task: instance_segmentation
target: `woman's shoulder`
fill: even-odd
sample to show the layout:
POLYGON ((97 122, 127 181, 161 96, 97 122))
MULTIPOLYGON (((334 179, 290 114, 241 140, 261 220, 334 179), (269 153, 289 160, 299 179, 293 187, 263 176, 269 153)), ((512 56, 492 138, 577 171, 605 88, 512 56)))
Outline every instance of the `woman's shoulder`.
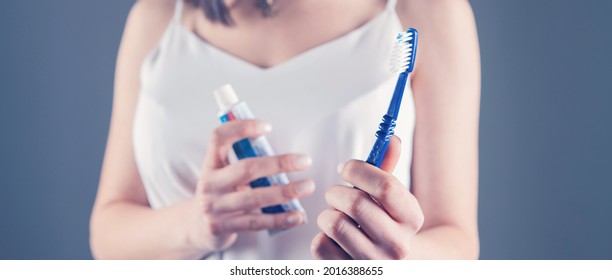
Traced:
POLYGON ((129 13, 125 26, 119 50, 117 65, 118 77, 133 80, 137 80, 139 69, 146 56, 158 43, 161 39, 174 14, 175 0, 138 0, 132 7, 129 13))
POLYGON ((151 12, 152 11, 156 11, 158 12, 169 11, 171 14, 174 9, 175 3, 176 5, 177 0, 139 0, 135 1, 134 7, 138 7, 138 9, 143 9, 151 12))
POLYGON ((138 34, 139 39, 144 40, 144 42, 157 41, 162 35, 173 16, 175 7, 176 0, 137 0, 131 10, 126 25, 126 32, 132 31, 130 35, 134 35, 138 34))
POLYGON ((419 52, 420 68, 418 61, 415 72, 427 67, 430 73, 437 73, 439 69, 448 67, 450 62, 461 68, 467 65, 475 65, 478 61, 478 38, 473 11, 468 0, 399 0, 397 7, 397 13, 404 27, 413 27, 419 30, 419 52))
POLYGON ((424 25, 425 28, 432 27, 442 27, 442 25, 450 24, 457 21, 462 21, 469 20, 473 18, 471 7, 468 0, 399 0, 397 6, 397 12, 404 26, 415 26, 424 25))

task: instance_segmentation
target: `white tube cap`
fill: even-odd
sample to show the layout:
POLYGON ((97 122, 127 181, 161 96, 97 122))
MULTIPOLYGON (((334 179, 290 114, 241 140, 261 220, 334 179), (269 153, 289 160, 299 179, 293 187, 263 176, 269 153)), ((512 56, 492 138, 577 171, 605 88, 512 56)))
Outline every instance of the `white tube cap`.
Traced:
POLYGON ((229 111, 231 107, 240 102, 239 98, 230 84, 226 84, 214 91, 215 98, 220 109, 223 112, 229 111))

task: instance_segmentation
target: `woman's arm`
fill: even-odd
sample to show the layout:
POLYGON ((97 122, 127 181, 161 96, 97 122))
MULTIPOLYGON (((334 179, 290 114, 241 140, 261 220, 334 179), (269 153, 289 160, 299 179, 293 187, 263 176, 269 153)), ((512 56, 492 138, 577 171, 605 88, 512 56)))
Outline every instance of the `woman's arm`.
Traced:
POLYGON ((480 77, 478 44, 473 16, 467 0, 407 0, 400 3, 398 10, 406 26, 415 27, 419 30, 419 51, 412 80, 416 109, 416 122, 412 168, 412 194, 391 173, 399 156, 399 141, 393 137, 380 170, 362 161, 351 160, 340 166, 338 171, 343 179, 360 189, 335 186, 326 191, 326 200, 332 208, 321 213, 316 221, 322 232, 313 239, 311 251, 315 257, 325 259, 380 259, 477 258, 479 250, 478 232, 477 228, 478 128, 480 77))
POLYGON ((104 161, 97 195, 90 223, 90 240, 92 253, 95 258, 183 258, 196 257, 197 252, 193 252, 186 244, 186 238, 178 228, 187 228, 184 224, 188 219, 178 219, 188 213, 188 202, 180 204, 157 211, 153 210, 149 207, 144 189, 134 159, 134 152, 132 144, 132 123, 140 85, 139 81, 140 67, 145 57, 160 39, 172 15, 174 4, 173 0, 140 0, 133 7, 128 18, 117 58, 112 116, 104 161))
POLYGON ((398 12, 405 20, 404 25, 416 27, 420 33, 419 50, 416 67, 413 76, 413 86, 416 109, 416 122, 412 171, 412 191, 418 200, 425 217, 425 222, 421 230, 413 240, 409 254, 409 258, 477 258, 479 253, 477 221, 478 155, 478 132, 480 93, 480 64, 478 40, 475 22, 471 8, 467 0, 411 0, 399 2, 398 12))

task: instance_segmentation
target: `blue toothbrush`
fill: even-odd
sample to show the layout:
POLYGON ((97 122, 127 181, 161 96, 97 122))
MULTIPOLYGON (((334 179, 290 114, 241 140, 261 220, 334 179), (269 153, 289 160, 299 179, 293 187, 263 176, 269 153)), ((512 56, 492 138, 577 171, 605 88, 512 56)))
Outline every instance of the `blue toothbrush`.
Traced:
POLYGON ((404 91, 410 73, 413 71, 415 62, 418 38, 418 33, 416 29, 411 28, 397 35, 395 45, 392 51, 390 63, 391 71, 395 73, 399 72, 399 76, 396 85, 392 99, 389 106, 387 114, 384 115, 382 121, 379 126, 379 130, 376 133, 376 141, 366 161, 368 163, 380 168, 389 144, 390 137, 394 135, 394 128, 395 128, 404 91))

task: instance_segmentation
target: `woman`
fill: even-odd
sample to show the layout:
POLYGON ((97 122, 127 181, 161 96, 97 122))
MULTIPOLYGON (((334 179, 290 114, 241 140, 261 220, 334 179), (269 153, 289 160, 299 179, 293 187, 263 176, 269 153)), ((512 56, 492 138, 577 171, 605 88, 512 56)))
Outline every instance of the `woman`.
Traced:
POLYGON ((138 0, 129 16, 118 55, 112 118, 99 189, 91 220, 91 246, 95 258, 192 258, 343 259, 478 258, 477 201, 477 147, 480 73, 477 34, 471 9, 467 1, 447 0, 298 1, 222 0, 138 0), (396 77, 385 69, 394 34, 409 27, 415 27, 421 33, 416 67, 406 91, 397 128, 381 171, 359 160, 367 156, 378 123, 390 99, 396 77), (212 91, 227 82, 232 83, 241 98, 247 101, 260 120, 235 121, 219 126, 212 91), (227 154, 235 140, 266 134, 280 156, 228 162, 227 154), (255 210, 286 201, 298 197, 306 209, 309 222, 303 213, 260 214, 255 210), (259 189, 248 188, 248 181, 283 172, 290 173, 290 185, 259 189), (287 232, 270 238, 265 230, 286 228, 287 232), (358 185, 360 190, 344 186, 358 185))

